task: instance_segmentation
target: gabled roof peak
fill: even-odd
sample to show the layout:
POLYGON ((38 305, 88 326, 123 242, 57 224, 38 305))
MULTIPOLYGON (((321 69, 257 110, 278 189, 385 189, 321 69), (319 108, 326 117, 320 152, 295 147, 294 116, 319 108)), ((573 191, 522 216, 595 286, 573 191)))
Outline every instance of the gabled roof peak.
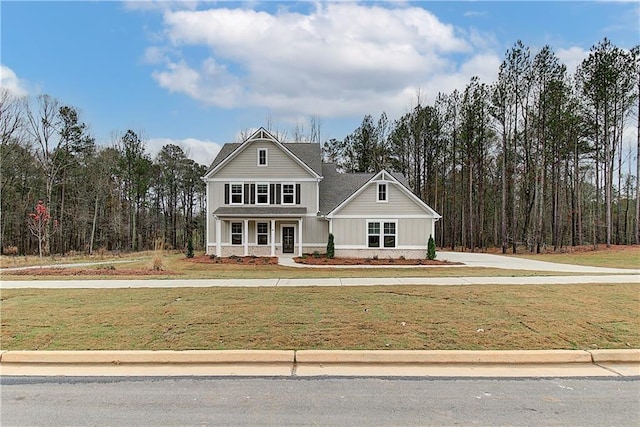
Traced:
POLYGON ((244 143, 257 140, 268 140, 274 142, 279 142, 277 138, 267 130, 263 127, 261 127, 257 130, 251 135, 242 143, 244 143))

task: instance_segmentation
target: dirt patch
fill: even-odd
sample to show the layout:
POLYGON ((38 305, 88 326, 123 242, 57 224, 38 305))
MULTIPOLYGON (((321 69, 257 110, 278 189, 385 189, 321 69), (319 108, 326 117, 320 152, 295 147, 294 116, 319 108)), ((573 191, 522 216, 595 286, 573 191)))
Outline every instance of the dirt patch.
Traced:
POLYGON ((116 269, 102 268, 84 269, 76 268, 33 268, 35 269, 30 269, 14 271, 11 272, 12 275, 21 276, 150 276, 169 275, 178 274, 171 271, 135 270, 129 269, 118 270, 116 269))
POLYGON ((228 264, 237 265, 235 264, 244 265, 278 265, 278 257, 266 257, 248 256, 240 257, 236 256, 226 257, 212 257, 207 255, 184 259, 187 262, 198 264, 228 264))
POLYGON ((340 257, 332 258, 308 256, 306 257, 295 257, 294 260, 297 263, 309 265, 378 265, 401 266, 424 265, 442 266, 453 265, 464 265, 463 263, 438 260, 419 259, 383 258, 342 258, 340 257))

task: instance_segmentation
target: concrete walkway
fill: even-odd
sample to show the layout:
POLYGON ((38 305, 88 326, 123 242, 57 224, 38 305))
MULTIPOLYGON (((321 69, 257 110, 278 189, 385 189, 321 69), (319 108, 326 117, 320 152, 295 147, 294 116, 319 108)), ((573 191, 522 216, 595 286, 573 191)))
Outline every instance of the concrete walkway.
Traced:
POLYGON ((599 276, 534 276, 512 277, 417 277, 395 278, 318 278, 296 279, 172 279, 168 280, 156 279, 124 280, 43 280, 1 281, 0 289, 24 289, 28 288, 55 289, 78 289, 143 288, 214 287, 309 287, 332 286, 376 286, 399 285, 433 285, 437 286, 466 285, 534 285, 559 284, 565 285, 578 284, 593 284, 640 283, 640 275, 603 275, 599 276))
MULTIPOLYGON (((611 268, 584 266, 547 262, 515 257, 482 253, 440 251, 436 254, 438 260, 462 263, 464 265, 437 266, 448 268, 459 268, 472 267, 495 268, 514 270, 524 270, 554 272, 565 272, 603 274, 633 274, 640 275, 640 259, 636 265, 625 269, 619 268, 611 268)), ((302 268, 334 268, 338 269, 351 268, 434 268, 434 266, 425 265, 419 266, 372 266, 368 265, 356 266, 323 266, 307 265, 296 263, 292 257, 281 257, 279 259, 279 264, 283 266, 302 268)))

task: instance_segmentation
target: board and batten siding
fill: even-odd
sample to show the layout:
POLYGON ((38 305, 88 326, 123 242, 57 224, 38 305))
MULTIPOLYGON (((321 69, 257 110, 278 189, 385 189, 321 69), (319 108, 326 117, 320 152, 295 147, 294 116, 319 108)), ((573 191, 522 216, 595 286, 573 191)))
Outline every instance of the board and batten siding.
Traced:
POLYGON ((246 180, 250 180, 256 178, 281 178, 286 177, 294 182, 298 178, 309 178, 309 172, 305 170, 302 166, 279 148, 276 144, 266 141, 259 141, 251 143, 226 165, 216 172, 215 178, 225 178, 236 179, 240 177, 246 180), (267 166, 257 166, 258 158, 258 149, 265 148, 268 150, 267 159, 267 166))
POLYGON ((374 216, 370 218, 346 218, 334 217, 332 226, 334 237, 334 242, 336 246, 361 246, 366 248, 368 244, 367 232, 367 221, 378 221, 383 222, 387 221, 396 222, 397 226, 396 231, 396 247, 400 248, 405 247, 422 247, 426 248, 429 236, 431 234, 434 220, 427 218, 402 218, 398 219, 386 218, 378 218, 374 216))
POLYGON ((358 195, 345 206, 337 212, 337 215, 343 216, 348 215, 369 215, 373 216, 380 215, 425 215, 425 211, 412 200, 394 183, 387 181, 387 202, 377 202, 377 185, 375 182, 371 183, 358 195))

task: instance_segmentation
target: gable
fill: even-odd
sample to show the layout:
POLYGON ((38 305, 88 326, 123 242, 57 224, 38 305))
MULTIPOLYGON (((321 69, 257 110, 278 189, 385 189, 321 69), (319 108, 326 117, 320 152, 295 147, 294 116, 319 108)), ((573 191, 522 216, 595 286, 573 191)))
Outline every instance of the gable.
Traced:
POLYGON ((422 201, 405 187, 397 178, 385 171, 381 171, 364 184, 354 193, 331 212, 329 216, 339 215, 344 216, 419 216, 433 218, 440 218, 440 215, 422 201), (386 201, 378 201, 378 184, 382 184, 386 185, 386 201))
POLYGON ((261 128, 240 144, 225 144, 212 164, 204 178, 210 178, 214 177, 223 179, 238 178, 287 178, 295 179, 312 177, 318 179, 321 175, 321 149, 319 144, 282 144, 265 129, 261 128))

